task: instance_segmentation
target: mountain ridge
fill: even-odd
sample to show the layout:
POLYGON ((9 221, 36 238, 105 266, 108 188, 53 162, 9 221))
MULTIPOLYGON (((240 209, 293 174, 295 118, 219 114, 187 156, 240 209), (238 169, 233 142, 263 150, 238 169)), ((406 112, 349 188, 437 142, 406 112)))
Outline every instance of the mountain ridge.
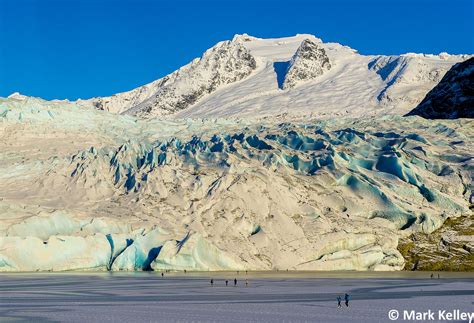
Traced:
MULTIPOLYGON (((453 65, 472 56, 468 54, 454 55, 443 53, 438 55, 409 53, 400 55, 362 55, 352 48, 336 43, 325 43, 320 39, 310 34, 301 34, 291 37, 264 39, 243 34, 234 36, 232 40, 220 42, 206 51, 201 58, 197 58, 171 74, 140 87, 108 97, 93 98, 76 102, 116 113, 129 114, 147 118, 158 116, 183 117, 215 117, 268 115, 286 112, 313 113, 332 116, 343 115, 359 116, 364 114, 387 113, 404 114, 415 107, 453 65), (189 76, 187 70, 201 61, 218 59, 218 48, 224 44, 232 48, 239 47, 255 60, 255 65, 241 77, 224 81, 226 76, 218 71, 213 74, 217 84, 210 92, 199 72, 189 76), (283 87, 287 67, 300 46, 307 39, 324 51, 333 70, 326 73, 327 77, 312 77, 294 87, 288 92, 283 87), (166 89, 172 88, 180 74, 186 74, 189 87, 197 86, 199 90, 191 90, 181 86, 184 95, 193 100, 176 100, 173 91, 162 94, 166 89), (354 97, 348 99, 346 94, 352 90, 354 97), (197 97, 193 97, 192 93, 202 92, 197 97), (228 94, 231 87, 234 95, 228 94), (277 68, 280 63, 280 74, 277 68), (291 109, 286 107, 292 105, 291 109)), ((210 65, 199 69, 208 72, 213 71, 214 67, 210 65)))

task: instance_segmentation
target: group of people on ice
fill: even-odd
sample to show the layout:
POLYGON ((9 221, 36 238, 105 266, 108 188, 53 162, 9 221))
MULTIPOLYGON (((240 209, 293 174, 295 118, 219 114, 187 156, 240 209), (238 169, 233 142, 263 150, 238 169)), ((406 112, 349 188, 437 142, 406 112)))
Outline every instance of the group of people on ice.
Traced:
MULTIPOLYGON (((214 279, 211 279, 210 282, 211 286, 214 286, 214 279)), ((238 286, 237 285, 237 280, 235 277, 234 282, 234 287, 238 286)), ((248 285, 248 281, 246 278, 245 282, 246 288, 248 285)), ((228 286, 229 281, 227 280, 225 280, 226 287, 227 286, 228 286)))

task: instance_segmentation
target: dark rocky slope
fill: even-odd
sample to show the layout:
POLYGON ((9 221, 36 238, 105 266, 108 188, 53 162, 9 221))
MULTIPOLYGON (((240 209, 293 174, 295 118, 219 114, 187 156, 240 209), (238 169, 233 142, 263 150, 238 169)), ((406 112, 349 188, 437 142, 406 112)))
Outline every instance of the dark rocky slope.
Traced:
POLYGON ((431 119, 445 119, 468 118, 474 118, 474 57, 460 63, 454 65, 446 74, 437 86, 434 87, 417 107, 407 114, 407 116, 414 115, 418 115, 424 118, 431 119))

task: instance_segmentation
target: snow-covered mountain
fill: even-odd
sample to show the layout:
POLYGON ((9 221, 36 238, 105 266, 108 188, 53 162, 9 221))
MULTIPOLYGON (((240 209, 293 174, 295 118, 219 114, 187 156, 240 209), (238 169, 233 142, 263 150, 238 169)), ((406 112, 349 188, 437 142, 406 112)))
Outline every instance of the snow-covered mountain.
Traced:
POLYGON ((118 94, 110 97, 94 99, 86 102, 92 103, 96 108, 118 113, 124 113, 146 117, 173 113, 187 108, 193 104, 202 97, 213 92, 220 86, 238 81, 247 76, 256 68, 256 62, 247 49, 238 42, 224 41, 207 50, 201 58, 194 60, 187 65, 161 79, 128 92, 118 94))
POLYGON ((314 36, 305 34, 275 39, 261 39, 243 34, 235 36, 231 41, 220 42, 187 65, 163 78, 133 90, 108 97, 79 101, 84 104, 117 113, 134 115, 145 118, 168 115, 175 117, 227 117, 231 116, 248 117, 286 113, 295 114, 311 114, 322 116, 348 115, 354 116, 393 113, 404 114, 414 108, 454 64, 468 59, 471 55, 451 55, 444 53, 437 55, 415 54, 410 53, 398 56, 362 55, 355 50, 337 43, 325 43, 314 36))
POLYGON ((418 106, 407 115, 419 115, 425 118, 432 119, 474 118, 474 57, 463 62, 456 64, 448 71, 440 82, 432 89, 418 106))

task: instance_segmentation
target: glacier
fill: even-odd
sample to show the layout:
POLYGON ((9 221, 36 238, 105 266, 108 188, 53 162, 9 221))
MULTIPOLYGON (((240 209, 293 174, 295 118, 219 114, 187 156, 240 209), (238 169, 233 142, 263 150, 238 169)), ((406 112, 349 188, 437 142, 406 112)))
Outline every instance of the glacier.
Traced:
POLYGON ((16 95, 0 99, 0 252, 0 271, 138 270, 401 270, 406 262, 397 248, 400 239, 420 232, 429 234, 441 227, 446 220, 471 214, 474 122, 467 119, 430 121, 417 117, 402 117, 397 115, 329 118, 307 115, 301 118, 255 116, 251 118, 139 118, 125 114, 114 114, 80 102, 50 101, 16 95))

